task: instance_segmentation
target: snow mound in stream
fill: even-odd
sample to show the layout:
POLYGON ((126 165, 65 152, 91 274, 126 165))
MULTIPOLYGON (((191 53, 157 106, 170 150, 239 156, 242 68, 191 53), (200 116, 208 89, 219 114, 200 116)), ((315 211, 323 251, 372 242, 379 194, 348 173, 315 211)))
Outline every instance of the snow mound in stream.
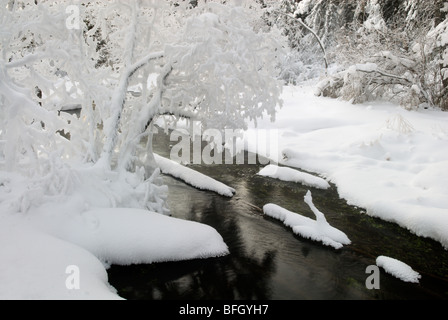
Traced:
POLYGON ((319 177, 306 173, 287 167, 281 167, 274 165, 268 165, 259 172, 258 175, 278 179, 284 181, 289 181, 293 182, 300 183, 306 186, 325 190, 330 188, 330 184, 325 180, 319 177))
POLYGON ((309 218, 287 210, 275 204, 266 204, 263 209, 265 214, 266 215, 283 222, 287 226, 292 228, 294 233, 304 238, 323 243, 324 245, 332 247, 336 249, 340 249, 345 245, 351 244, 350 240, 345 233, 331 226, 327 221, 323 213, 318 210, 313 204, 311 192, 309 190, 305 197, 305 201, 310 207, 316 217, 316 221, 309 218))
POLYGON ((229 197, 230 198, 234 196, 236 190, 210 177, 192 169, 186 167, 174 161, 160 156, 156 154, 154 154, 156 161, 160 168, 162 173, 169 175, 181 180, 190 185, 198 189, 207 191, 211 191, 223 196, 229 197))
POLYGON ((421 276, 418 272, 414 271, 410 266, 396 259, 384 256, 379 256, 376 260, 377 266, 382 268, 388 273, 401 280, 405 282, 415 283, 419 283, 421 276))

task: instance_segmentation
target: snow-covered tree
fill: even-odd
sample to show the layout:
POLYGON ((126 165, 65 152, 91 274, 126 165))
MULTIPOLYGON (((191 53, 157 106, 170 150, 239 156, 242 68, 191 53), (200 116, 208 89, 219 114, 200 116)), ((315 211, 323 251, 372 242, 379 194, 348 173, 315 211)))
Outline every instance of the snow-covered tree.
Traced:
POLYGON ((163 201, 167 189, 158 182, 158 171, 151 159, 152 124, 158 117, 185 118, 202 121, 205 126, 217 128, 245 128, 245 123, 266 115, 274 117, 282 85, 276 78, 276 60, 281 56, 282 42, 279 34, 256 32, 252 24, 252 12, 247 5, 216 1, 117 1, 113 2, 85 1, 74 4, 69 1, 24 1, 2 0, 0 4, 1 53, 0 58, 0 135, 1 143, 0 162, 2 174, 0 183, 4 190, 15 187, 13 175, 21 176, 23 184, 15 199, 8 199, 9 204, 24 212, 31 204, 69 195, 75 189, 90 188, 103 189, 104 199, 93 199, 106 206, 129 205, 166 213, 163 201), (78 116, 66 111, 77 106, 82 106, 78 116), (149 158, 142 163, 142 155, 149 158))
POLYGON ((316 34, 326 49, 328 65, 337 67, 331 69, 343 71, 321 81, 318 94, 335 97, 342 97, 355 103, 378 99, 385 99, 397 102, 408 108, 419 106, 432 106, 446 109, 448 79, 446 75, 446 1, 440 0, 430 2, 418 0, 363 0, 359 1, 341 0, 305 0, 301 1, 285 0, 275 2, 266 0, 260 2, 268 9, 265 18, 268 25, 277 25, 288 38, 293 49, 282 66, 282 78, 290 82, 302 81, 312 77, 317 78, 324 75, 316 66, 322 66, 322 53, 316 40, 316 34), (300 27, 298 18, 310 29, 300 27), (296 17, 296 22, 288 17, 292 16, 296 17))
POLYGON ((315 29, 309 25, 312 21, 307 20, 310 1, 293 1, 287 0, 279 1, 259 0, 264 10, 263 18, 266 26, 270 27, 274 26, 281 30, 284 36, 288 38, 289 48, 288 53, 284 57, 280 64, 281 73, 280 78, 288 83, 296 83, 321 76, 327 73, 328 65, 327 53, 325 49, 327 40, 326 36, 321 34, 319 28, 315 29))
POLYGON ((431 3, 410 0, 392 4, 387 1, 372 0, 359 2, 353 19, 348 19, 353 23, 344 25, 335 32, 337 40, 331 55, 345 70, 324 81, 320 84, 319 93, 327 96, 342 97, 355 103, 378 99, 386 99, 400 103, 405 107, 430 106, 445 108, 446 94, 446 79, 444 79, 443 49, 446 44, 443 40, 444 27, 446 16, 440 14, 443 10, 442 2, 438 1, 431 3))
MULTIPOLYGON (((120 154, 118 165, 127 169, 143 135, 148 135, 151 142, 151 131, 147 130, 156 118, 165 115, 201 121, 203 126, 216 129, 233 128, 245 129, 246 121, 254 121, 265 114, 273 118, 279 101, 281 85, 276 79, 276 58, 281 55, 281 42, 277 41, 274 34, 256 33, 250 23, 250 12, 239 6, 215 2, 199 3, 196 7, 182 10, 182 3, 175 7, 157 8, 156 12, 146 14, 155 19, 147 33, 152 37, 143 42, 138 35, 146 32, 130 30, 125 41, 117 41, 116 43, 134 42, 126 48, 134 48, 125 64, 125 72, 121 71, 121 80, 112 98, 113 114, 103 126, 107 137, 100 158, 110 162, 114 149, 118 147, 120 154), (141 95, 126 104, 126 88, 130 83, 134 85, 139 85, 142 89, 141 95), (150 74, 153 78, 153 88, 148 88, 146 84, 150 74), (143 59, 131 59, 141 50, 143 59), (148 48, 151 53, 144 55, 148 48)), ((138 19, 147 20, 145 15, 136 14, 134 24, 139 27, 138 19)))

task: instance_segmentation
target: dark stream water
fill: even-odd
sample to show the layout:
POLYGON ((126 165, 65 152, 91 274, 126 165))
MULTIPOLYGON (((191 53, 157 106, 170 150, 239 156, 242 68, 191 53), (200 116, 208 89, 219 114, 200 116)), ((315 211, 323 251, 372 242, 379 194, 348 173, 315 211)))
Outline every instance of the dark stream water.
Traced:
MULTIPOLYGON (((263 165, 197 165, 191 167, 231 186, 237 190, 234 198, 228 198, 209 192, 200 191, 170 177, 164 177, 170 189, 169 206, 174 217, 200 222, 214 227, 223 237, 230 250, 230 255, 220 258, 192 261, 129 266, 112 266, 109 270, 109 281, 123 298, 134 300, 362 300, 448 299, 448 253, 438 242, 418 237, 395 225, 367 216, 362 209, 350 206, 340 198, 334 185, 330 190, 311 189, 300 184, 285 182, 256 175, 263 165), (353 243, 338 251, 298 237, 280 222, 264 216, 260 208, 269 203, 277 204, 292 211, 314 218, 308 206, 302 200, 308 189, 312 192, 315 205, 325 214, 329 223, 345 232, 353 243), (419 284, 406 283, 381 271, 379 291, 366 289, 367 267, 374 264, 378 255, 386 255, 403 261, 421 274, 422 278, 419 284)), ((158 134, 153 148, 161 155, 168 156, 168 136, 158 134)))

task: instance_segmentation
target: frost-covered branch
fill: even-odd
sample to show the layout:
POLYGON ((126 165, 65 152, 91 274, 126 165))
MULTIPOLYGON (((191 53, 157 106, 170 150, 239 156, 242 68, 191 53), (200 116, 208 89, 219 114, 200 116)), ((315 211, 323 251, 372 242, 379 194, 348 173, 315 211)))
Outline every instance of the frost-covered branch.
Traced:
POLYGON ((118 86, 115 89, 111 101, 110 109, 112 110, 112 115, 107 121, 104 129, 106 133, 105 132, 106 139, 100 159, 103 162, 110 165, 110 159, 117 142, 120 122, 125 104, 130 79, 138 70, 148 64, 150 61, 162 58, 164 56, 164 52, 162 51, 150 53, 136 62, 133 62, 137 38, 137 32, 139 8, 135 2, 133 2, 131 8, 131 23, 125 43, 126 43, 125 52, 125 67, 121 74, 118 86))
POLYGON ((148 64, 149 63, 153 60, 160 59, 164 57, 164 51, 158 51, 160 52, 155 52, 151 53, 144 57, 139 60, 132 65, 128 67, 128 77, 130 77, 141 68, 148 64))
POLYGON ((400 76, 388 73, 380 70, 376 68, 374 69, 367 69, 360 67, 358 67, 355 71, 368 74, 372 74, 373 76, 370 80, 371 83, 386 84, 396 84, 407 85, 412 84, 412 81, 402 76, 400 76))
MULTIPOLYGON (((105 159, 106 163, 109 163, 111 155, 116 144, 118 128, 119 124, 126 100, 126 97, 130 79, 138 70, 148 64, 149 62, 163 57, 163 52, 157 52, 148 55, 137 62, 126 68, 126 70, 122 73, 119 84, 115 90, 111 104, 111 109, 113 113, 112 117, 108 120, 106 136, 107 138, 101 157, 105 159)), ((150 108, 157 104, 156 100, 149 103, 150 108)))
POLYGON ((290 14, 279 11, 274 11, 277 13, 283 15, 292 19, 297 22, 314 36, 319 44, 324 56, 325 68, 326 72, 328 72, 329 63, 328 62, 327 53, 324 45, 322 41, 316 32, 302 21, 302 19, 296 17, 290 14))
MULTIPOLYGON (((121 153, 121 160, 119 164, 119 168, 127 169, 130 167, 132 158, 135 152, 137 145, 140 141, 139 137, 145 132, 152 123, 154 118, 158 116, 161 112, 160 110, 163 93, 165 89, 164 83, 166 78, 168 77, 172 70, 172 66, 168 63, 162 70, 157 79, 157 84, 150 101, 143 106, 136 116, 135 121, 129 131, 127 141, 128 141, 121 153)), ((152 140, 152 133, 149 133, 149 139, 152 140)), ((152 152, 152 150, 148 150, 148 152, 152 152)))

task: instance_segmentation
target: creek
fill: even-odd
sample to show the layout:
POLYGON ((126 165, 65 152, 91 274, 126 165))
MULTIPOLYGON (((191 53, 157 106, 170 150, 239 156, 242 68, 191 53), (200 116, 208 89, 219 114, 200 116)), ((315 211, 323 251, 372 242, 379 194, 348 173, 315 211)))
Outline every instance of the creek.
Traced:
MULTIPOLYGON (((189 261, 127 266, 112 266, 108 271, 110 284, 117 289, 119 295, 129 300, 371 300, 448 299, 448 251, 435 241, 419 237, 396 225, 368 216, 363 209, 351 206, 339 196, 335 185, 327 190, 309 188, 299 184, 257 176, 263 165, 190 165, 191 168, 214 178, 236 189, 234 198, 226 198, 211 192, 200 191, 172 177, 164 176, 165 182, 169 187, 168 203, 173 217, 199 222, 212 226, 220 233, 230 250, 230 254, 226 257, 189 261), (280 222, 264 216, 261 208, 266 204, 272 203, 314 219, 314 215, 302 199, 308 190, 312 191, 314 205, 324 213, 329 223, 347 234, 353 244, 336 250, 297 236, 280 222), (422 277, 419 284, 406 283, 380 270, 380 290, 367 289, 366 281, 369 276, 366 272, 367 267, 375 264, 376 257, 382 255, 389 256, 404 262, 420 273, 422 277)), ((169 136, 159 133, 154 140, 154 150, 160 155, 169 157, 169 136)))

